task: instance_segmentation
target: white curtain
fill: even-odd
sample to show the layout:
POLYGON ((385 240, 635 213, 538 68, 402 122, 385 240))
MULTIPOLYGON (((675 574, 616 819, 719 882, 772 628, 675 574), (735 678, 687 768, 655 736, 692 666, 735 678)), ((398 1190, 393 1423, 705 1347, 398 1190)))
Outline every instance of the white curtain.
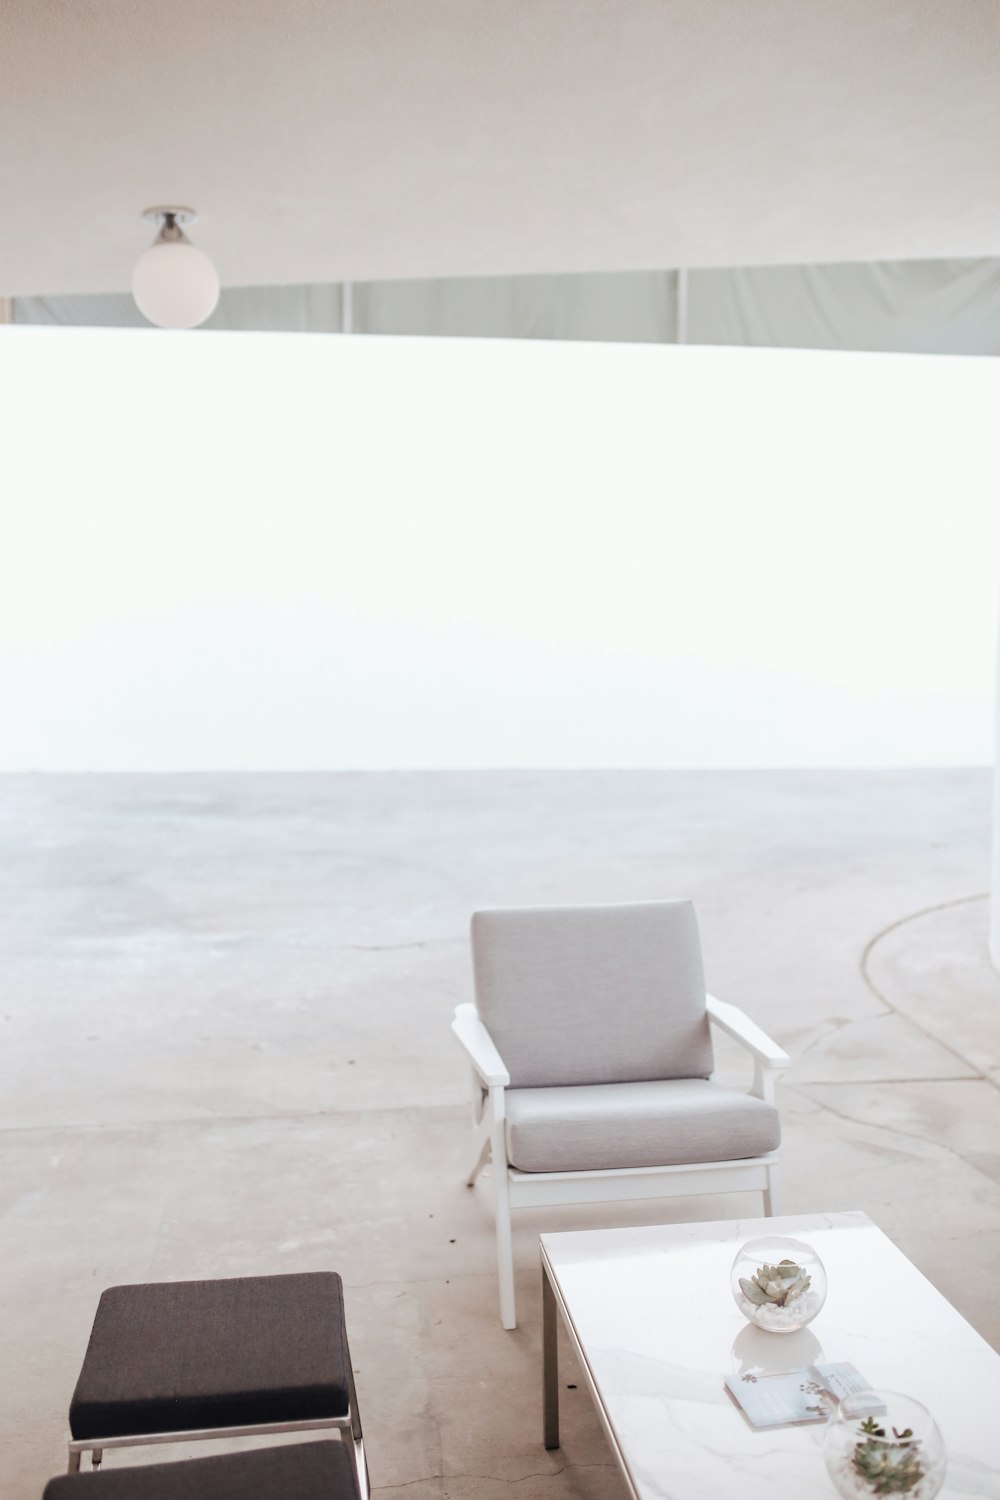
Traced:
POLYGON ((927 353, 984 354, 1000 353, 1000 260, 846 264, 729 270, 704 270, 690 273, 688 293, 688 338, 692 343, 817 348, 927 353))
MULTIPOLYGON (((682 274, 684 278, 684 340, 690 343, 989 355, 1000 351, 1000 259, 970 261, 899 262, 709 270, 608 273, 356 283, 352 289, 352 330, 356 333, 667 343, 679 340, 682 274)), ((340 284, 226 289, 207 328, 334 332, 343 329, 344 299, 340 284)), ((21 298, 13 301, 14 322, 139 327, 144 322, 127 294, 21 298)))

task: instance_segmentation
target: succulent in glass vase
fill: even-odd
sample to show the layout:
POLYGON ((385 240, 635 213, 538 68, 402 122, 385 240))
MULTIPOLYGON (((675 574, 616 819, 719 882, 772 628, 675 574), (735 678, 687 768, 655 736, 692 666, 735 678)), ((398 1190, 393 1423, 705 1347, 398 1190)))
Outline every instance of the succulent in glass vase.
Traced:
POLYGON ((730 1284, 735 1302, 747 1320, 766 1331, 789 1334, 801 1329, 817 1315, 825 1302, 827 1282, 822 1260, 811 1246, 803 1242, 778 1236, 772 1236, 745 1243, 739 1250, 732 1266, 730 1284))
POLYGON ((910 1500, 932 1500, 943 1484, 947 1466, 947 1457, 940 1431, 927 1410, 911 1397, 888 1391, 865 1391, 846 1396, 830 1419, 824 1443, 824 1455, 828 1471, 838 1491, 849 1500, 866 1500, 870 1497, 908 1496, 910 1500))
POLYGON ((925 1471, 920 1459, 921 1440, 915 1437, 912 1428, 891 1429, 893 1436, 889 1439, 885 1428, 879 1425, 874 1418, 868 1417, 859 1426, 860 1439, 855 1445, 851 1462, 856 1473, 876 1495, 902 1494, 910 1493, 924 1476, 925 1471))
POLYGON ((777 1306, 786 1306, 807 1290, 811 1284, 811 1278, 795 1261, 785 1258, 775 1266, 766 1265, 759 1267, 752 1278, 738 1277, 740 1287, 747 1299, 756 1306, 772 1305, 777 1306))

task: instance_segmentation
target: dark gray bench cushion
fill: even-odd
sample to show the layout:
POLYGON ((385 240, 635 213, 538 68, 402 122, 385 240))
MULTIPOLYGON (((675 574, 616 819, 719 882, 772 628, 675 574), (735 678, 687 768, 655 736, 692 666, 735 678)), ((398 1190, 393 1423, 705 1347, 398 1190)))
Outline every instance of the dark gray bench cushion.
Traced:
POLYGON ((348 1412, 348 1349, 344 1322, 342 1281, 337 1273, 307 1273, 261 1277, 117 1286, 103 1292, 70 1410, 70 1432, 78 1439, 183 1431, 343 1416, 348 1412))
POLYGON ((48 1482, 42 1500, 358 1500, 359 1493, 352 1454, 353 1445, 333 1438, 320 1442, 299 1443, 210 1457, 61 1476, 48 1482))

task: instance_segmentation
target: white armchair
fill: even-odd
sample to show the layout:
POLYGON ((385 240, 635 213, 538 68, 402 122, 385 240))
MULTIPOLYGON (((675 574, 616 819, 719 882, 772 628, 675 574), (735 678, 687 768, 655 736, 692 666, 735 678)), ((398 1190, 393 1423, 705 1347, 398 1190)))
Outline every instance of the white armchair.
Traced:
POLYGON ((516 1327, 511 1222, 512 1207, 759 1190, 767 1215, 777 1212, 777 1148, 781 1137, 773 1083, 789 1057, 739 1009, 706 995, 695 912, 688 900, 623 905, 483 911, 471 918, 476 1003, 458 1006, 452 1027, 472 1066, 474 1159, 467 1181, 471 1187, 488 1161, 492 1164, 501 1319, 505 1329, 516 1327), (723 1088, 709 1079, 714 1066, 710 1023, 752 1053, 755 1077, 749 1094, 723 1088))

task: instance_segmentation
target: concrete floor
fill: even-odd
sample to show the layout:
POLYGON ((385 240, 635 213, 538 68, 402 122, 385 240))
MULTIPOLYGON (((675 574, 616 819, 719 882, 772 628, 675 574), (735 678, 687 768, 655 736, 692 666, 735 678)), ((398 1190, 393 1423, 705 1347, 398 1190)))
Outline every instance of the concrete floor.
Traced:
MULTIPOLYGON (((538 1229, 613 1222, 602 1208, 520 1216, 516 1239, 522 1326, 506 1335, 497 1322, 491 1227, 484 1192, 461 1187, 467 1076, 447 1029, 453 1004, 470 996, 467 917, 478 906, 692 896, 699 912, 710 988, 747 1008, 794 1056, 783 1090, 786 1210, 864 1208, 995 1346, 1000 1346, 996 1276, 1000 1231, 1000 983, 985 957, 991 780, 984 770, 908 773, 481 773, 354 775, 11 777, 0 780, 3 988, 0 1111, 0 1456, 5 1500, 38 1500, 45 1479, 62 1468, 66 1410, 100 1289, 121 1281, 331 1268, 342 1271, 374 1487, 418 1500, 609 1500, 623 1493, 585 1391, 566 1391, 562 1452, 546 1454, 539 1439, 538 1229)), ((742 1197, 630 1206, 618 1223, 756 1214, 758 1200, 742 1197)))

